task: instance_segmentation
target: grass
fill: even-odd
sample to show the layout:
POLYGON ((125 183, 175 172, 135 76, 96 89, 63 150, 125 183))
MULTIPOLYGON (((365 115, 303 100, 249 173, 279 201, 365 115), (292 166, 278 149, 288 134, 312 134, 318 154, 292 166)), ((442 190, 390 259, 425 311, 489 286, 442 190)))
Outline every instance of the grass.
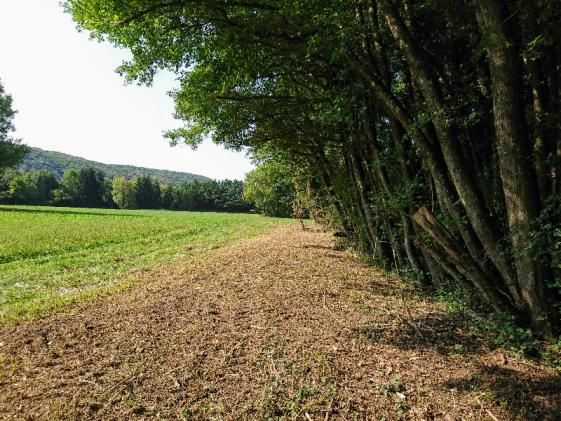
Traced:
POLYGON ((134 273, 162 262, 198 255, 236 240, 257 235, 273 227, 283 220, 247 214, 180 212, 153 210, 121 210, 15 206, 0 206, 0 320, 19 320, 32 317, 80 298, 124 288, 134 281, 134 273))

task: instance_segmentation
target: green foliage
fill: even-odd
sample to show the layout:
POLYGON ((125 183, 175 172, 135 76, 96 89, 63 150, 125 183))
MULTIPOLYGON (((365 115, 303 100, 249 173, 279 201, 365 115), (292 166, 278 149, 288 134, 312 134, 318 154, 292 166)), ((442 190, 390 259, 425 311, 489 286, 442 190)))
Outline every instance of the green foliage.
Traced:
POLYGON ((13 119, 16 113, 12 108, 12 97, 6 93, 0 80, 0 172, 7 168, 13 167, 21 161, 29 149, 27 146, 21 144, 20 140, 12 138, 9 134, 14 130, 13 119))
POLYGON ((527 357, 540 360, 556 370, 561 372, 561 336, 554 340, 544 341, 533 333, 529 328, 521 327, 513 315, 505 314, 499 314, 483 319, 474 320, 471 326, 473 331, 484 334, 488 339, 490 344, 494 347, 505 349, 520 357, 527 357))
POLYGON ((126 179, 123 177, 114 177, 112 185, 112 198, 114 202, 119 208, 124 209, 133 209, 137 208, 136 195, 134 189, 134 182, 126 179))
POLYGON ((31 204, 65 206, 107 208, 118 207, 122 209, 155 209, 220 211, 233 212, 247 212, 252 208, 243 198, 243 182, 236 180, 227 180, 217 181, 209 180, 185 182, 178 187, 157 184, 150 176, 141 176, 129 180, 123 177, 116 177, 112 180, 104 178, 101 172, 93 168, 76 169, 72 168, 65 172, 59 183, 50 171, 42 171, 22 172, 8 171, 0 174, 0 203, 19 204, 31 204))
POLYGON ((467 294, 465 288, 452 282, 438 288, 434 298, 447 310, 453 313, 467 314, 470 319, 469 327, 472 333, 479 335, 493 348, 500 348, 508 351, 519 357, 538 359, 561 371, 561 337, 545 342, 538 337, 527 327, 523 327, 514 315, 506 313, 493 314, 489 306, 482 302, 479 297, 467 294))
POLYGON ((173 206, 175 209, 186 210, 209 210, 214 206, 213 197, 216 185, 212 182, 194 182, 192 183, 185 183, 180 186, 174 192, 174 199, 173 206))
POLYGON ((172 209, 174 189, 175 191, 175 189, 170 186, 165 185, 161 185, 160 188, 160 204, 161 208, 166 209, 172 209))
POLYGON ((245 182, 243 194, 245 199, 256 207, 259 211, 268 216, 285 217, 291 216, 295 199, 295 192, 292 172, 289 166, 284 163, 273 160, 268 160, 258 165, 257 168, 247 174, 245 182))
POLYGON ((561 372, 561 335, 556 341, 549 343, 545 344, 544 351, 542 352, 542 356, 545 362, 556 369, 559 372, 561 372))
POLYGON ((18 318, 40 313, 78 298, 125 286, 131 283, 137 270, 151 267, 160 262, 168 262, 188 256, 197 256, 236 239, 253 236, 276 225, 278 221, 249 214, 197 213, 139 210, 132 211, 52 207, 0 206, 0 265, 0 318, 18 318))
POLYGON ((8 196, 10 200, 16 203, 39 204, 50 204, 52 197, 52 191, 58 184, 52 174, 47 171, 37 171, 25 173, 15 174, 8 184, 8 196))
POLYGON ((502 314, 495 317, 491 317, 474 322, 474 327, 479 330, 487 334, 491 339, 491 344, 496 347, 500 347, 508 350, 528 356, 538 356, 542 348, 541 343, 533 334, 530 329, 520 327, 516 322, 514 316, 506 314, 502 314))
POLYGON ((89 207, 105 207, 108 205, 107 200, 107 186, 102 173, 92 168, 83 168, 81 169, 70 169, 65 172, 60 182, 60 191, 56 195, 58 201, 54 201, 55 204, 62 205, 89 207))
POLYGON ((149 176, 141 176, 133 180, 133 188, 135 196, 136 206, 143 209, 153 209, 159 207, 160 195, 160 188, 158 184, 154 183, 149 176))
MULTIPOLYGON (((167 133, 172 143, 198 144, 206 137, 233 149, 246 149, 264 163, 248 176, 245 196, 264 213, 290 215, 289 186, 296 183, 300 203, 308 204, 309 213, 344 234, 347 244, 356 244, 368 259, 403 272, 431 273, 431 278, 443 283, 445 275, 464 281, 499 312, 524 313, 537 330, 559 330, 558 315, 548 310, 560 305, 558 289, 560 275, 555 231, 561 218, 550 213, 543 219, 537 218, 550 196, 559 195, 559 165, 554 158, 561 113, 558 85, 559 57, 555 40, 559 39, 558 10, 549 1, 530 2, 519 8, 512 1, 494 9, 496 2, 392 1, 259 0, 250 2, 202 0, 195 2, 148 2, 144 0, 65 0, 66 8, 80 27, 99 40, 108 41, 131 52, 131 58, 118 69, 127 81, 149 84, 162 68, 175 74, 180 85, 173 95, 177 117, 185 126, 167 133), (435 219, 428 226, 413 218, 419 208, 435 219), (512 127, 513 139, 507 140, 499 127, 512 127), (543 287, 529 278, 547 281, 543 287), (496 111, 506 104, 511 110, 496 111), (536 291, 524 290, 536 284, 536 291)), ((182 191, 181 206, 193 207, 209 201, 199 185, 182 191)))
POLYGON ((393 376, 388 383, 379 385, 378 389, 378 393, 384 396, 388 396, 388 395, 400 393, 405 391, 406 389, 405 385, 401 377, 397 376, 393 376))
POLYGON ((249 204, 243 200, 242 194, 243 190, 243 182, 235 180, 212 181, 214 180, 202 181, 196 180, 184 183, 178 187, 156 185, 150 177, 139 177, 132 180, 127 180, 122 177, 117 177, 113 180, 112 195, 115 204, 122 209, 133 209, 138 208, 147 209, 160 207, 165 209, 182 210, 193 210, 239 212, 246 212, 250 210, 249 204))
POLYGON ((129 179, 146 175, 151 177, 156 183, 174 186, 178 186, 182 183, 195 180, 209 180, 206 177, 189 173, 162 170, 146 168, 127 165, 105 164, 89 160, 58 152, 48 151, 37 148, 30 148, 29 152, 23 159, 22 163, 18 166, 18 170, 23 171, 48 170, 52 172, 57 179, 61 178, 66 170, 73 169, 78 170, 88 168, 94 169, 103 175, 105 178, 110 179, 119 176, 129 179))

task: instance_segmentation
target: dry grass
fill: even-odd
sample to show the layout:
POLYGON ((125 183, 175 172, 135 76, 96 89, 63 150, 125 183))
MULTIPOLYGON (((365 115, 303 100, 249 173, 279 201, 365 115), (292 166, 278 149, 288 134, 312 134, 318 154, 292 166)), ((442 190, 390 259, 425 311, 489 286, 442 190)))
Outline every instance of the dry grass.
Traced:
POLYGON ((182 262, 143 273, 143 281, 125 293, 75 304, 63 312, 0 330, 0 416, 11 419, 154 419, 291 419, 314 420, 384 419, 453 420, 560 419, 561 381, 550 369, 511 358, 499 350, 490 350, 481 339, 468 332, 468 320, 445 313, 436 304, 407 292, 405 285, 333 248, 331 235, 290 225, 253 239, 243 240, 215 251, 210 257, 197 263, 182 262))

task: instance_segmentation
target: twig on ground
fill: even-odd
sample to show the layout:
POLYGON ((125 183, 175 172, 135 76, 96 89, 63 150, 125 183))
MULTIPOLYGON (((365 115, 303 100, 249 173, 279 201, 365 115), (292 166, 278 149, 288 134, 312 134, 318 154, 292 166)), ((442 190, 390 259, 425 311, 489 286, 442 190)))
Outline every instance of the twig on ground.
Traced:
MULTIPOLYGON (((423 339, 423 340, 426 339, 424 335, 414 321, 410 311, 410 309, 407 303, 406 302, 405 297, 403 292, 401 292, 401 295, 402 301, 406 310, 407 315, 407 319, 406 322, 413 328, 417 335, 423 339)), ((399 319, 399 314, 398 317, 399 319)))
POLYGON ((342 325, 344 325, 344 324, 334 313, 327 305, 326 300, 326 296, 324 293, 323 298, 323 307, 331 316, 331 317, 342 325))
POLYGON ((499 421, 499 419, 488 409, 485 410, 488 415, 495 421, 499 421))

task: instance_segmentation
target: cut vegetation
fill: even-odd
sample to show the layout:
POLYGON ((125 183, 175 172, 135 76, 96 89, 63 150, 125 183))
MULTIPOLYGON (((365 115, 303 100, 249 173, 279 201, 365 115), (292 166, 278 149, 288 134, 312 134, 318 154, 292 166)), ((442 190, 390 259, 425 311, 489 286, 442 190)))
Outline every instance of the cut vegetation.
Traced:
MULTIPOLYGON (((186 144, 193 148, 210 141, 234 151, 247 153, 256 167, 242 180, 210 180, 193 174, 101 163, 26 147, 16 138, 11 95, 0 90, 0 419, 34 419, 324 420, 561 420, 561 86, 560 11, 557 2, 386 0, 349 1, 229 0, 170 1, 62 0, 61 4, 82 32, 130 53, 117 71, 128 82, 151 86, 160 71, 173 78, 174 128, 162 134, 171 145, 186 144), (249 212, 298 219, 301 224, 249 214, 184 212, 188 211, 249 212)), ((88 122, 103 123, 94 111, 78 111, 59 115, 86 116, 88 122)), ((205 158, 209 171, 237 163, 205 158)), ((118 142, 121 135, 110 126, 103 133, 118 142)), ((126 131, 138 120, 121 119, 126 131)), ((118 117, 124 107, 116 103, 111 113, 118 117)))
POLYGON ((561 409, 561 379, 552 369, 490 345, 492 338, 474 329, 478 321, 460 312, 455 312, 411 289, 409 285, 334 248, 331 235, 312 230, 302 231, 294 224, 281 226, 268 233, 223 247, 196 262, 183 258, 142 273, 140 282, 124 294, 116 294, 73 304, 68 310, 16 326, 0 327, 0 372, 0 416, 9 419, 66 419, 301 420, 557 420, 561 409))

